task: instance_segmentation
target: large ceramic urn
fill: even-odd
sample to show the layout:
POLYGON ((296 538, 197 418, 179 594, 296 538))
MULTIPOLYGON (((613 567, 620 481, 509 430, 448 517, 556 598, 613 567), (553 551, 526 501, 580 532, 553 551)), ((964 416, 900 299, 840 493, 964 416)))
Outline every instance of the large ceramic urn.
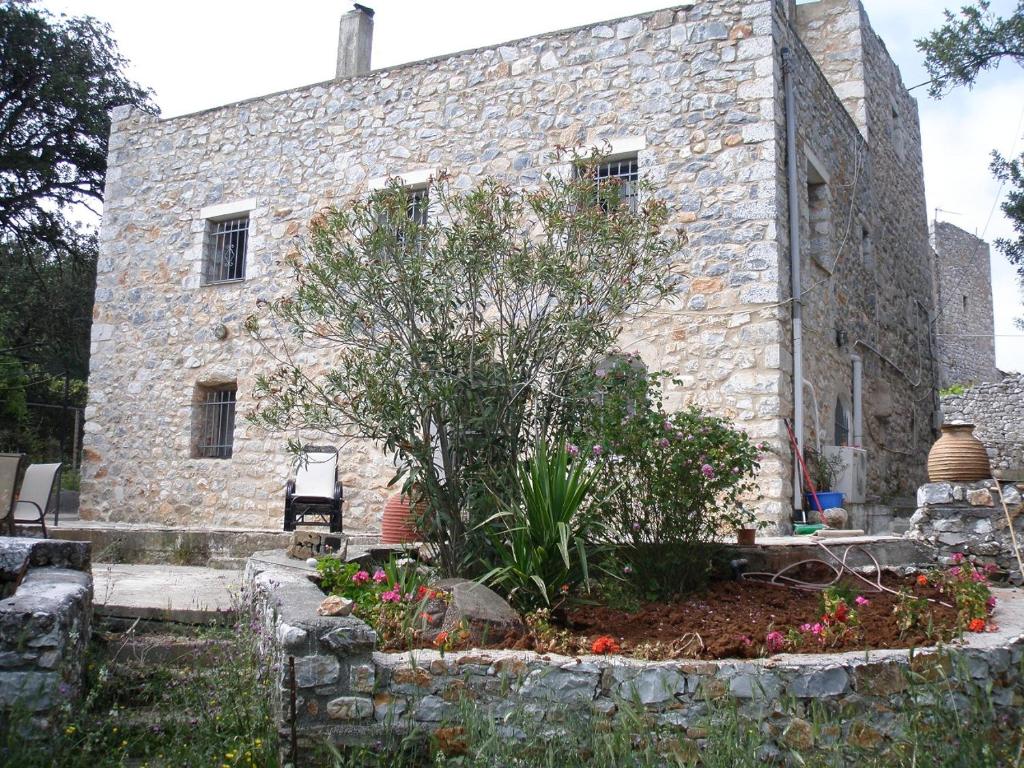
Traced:
POLYGON ((381 533, 381 543, 386 544, 398 544, 411 543, 419 540, 415 526, 416 518, 425 511, 426 505, 423 500, 411 505, 409 497, 402 493, 396 493, 387 500, 384 508, 381 533))
POLYGON ((931 482, 946 481, 957 481, 968 482, 988 479, 993 477, 987 452, 983 444, 972 434, 976 425, 963 423, 942 424, 942 434, 930 450, 927 463, 928 477, 931 482))

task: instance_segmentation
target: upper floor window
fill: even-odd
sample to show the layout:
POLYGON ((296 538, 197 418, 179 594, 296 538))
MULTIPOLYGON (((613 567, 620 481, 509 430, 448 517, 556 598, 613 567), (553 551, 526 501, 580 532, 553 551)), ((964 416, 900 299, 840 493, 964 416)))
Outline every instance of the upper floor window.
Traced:
POLYGON ((246 214, 225 219, 207 221, 207 233, 205 245, 203 283, 209 284, 244 280, 245 276, 249 226, 249 215, 246 214))
POLYGON ((421 226, 425 226, 428 221, 429 201, 428 188, 424 187, 421 188, 408 190, 408 194, 407 213, 410 220, 421 226))
POLYGON ((607 210, 614 200, 627 208, 632 212, 637 212, 639 199, 638 191, 639 173, 638 159, 635 155, 602 163, 593 167, 593 177, 597 187, 598 203, 607 210))

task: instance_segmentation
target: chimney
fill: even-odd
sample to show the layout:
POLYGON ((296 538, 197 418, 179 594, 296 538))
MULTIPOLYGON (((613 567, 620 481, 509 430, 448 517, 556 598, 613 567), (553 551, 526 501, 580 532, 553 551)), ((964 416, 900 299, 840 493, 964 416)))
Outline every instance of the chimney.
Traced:
POLYGON ((337 56, 336 78, 340 79, 367 73, 370 69, 374 10, 354 2, 354 9, 342 15, 340 20, 337 56))

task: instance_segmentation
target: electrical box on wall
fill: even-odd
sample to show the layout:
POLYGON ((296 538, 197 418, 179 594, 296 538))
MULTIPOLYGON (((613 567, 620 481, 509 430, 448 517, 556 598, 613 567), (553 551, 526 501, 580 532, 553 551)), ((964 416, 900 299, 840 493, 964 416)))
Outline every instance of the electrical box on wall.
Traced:
POLYGON ((836 457, 842 462, 842 468, 837 472, 836 485, 832 490, 844 493, 844 503, 862 504, 866 501, 867 470, 867 460, 866 449, 838 446, 825 446, 821 449, 825 457, 829 459, 836 457))

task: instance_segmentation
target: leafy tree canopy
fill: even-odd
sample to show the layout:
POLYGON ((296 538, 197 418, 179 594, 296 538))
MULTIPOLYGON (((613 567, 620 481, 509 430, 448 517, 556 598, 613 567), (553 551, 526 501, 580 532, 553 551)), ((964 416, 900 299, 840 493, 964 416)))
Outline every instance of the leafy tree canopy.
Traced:
POLYGON ((149 93, 122 75, 127 62, 121 57, 111 36, 109 26, 89 17, 56 19, 31 5, 10 0, 0 5, 0 139, 0 239, 57 248, 70 245, 65 214, 69 206, 102 201, 110 123, 108 112, 115 106, 130 104, 152 110, 149 93))
MULTIPOLYGON (((927 36, 916 41, 918 49, 925 55, 925 66, 931 78, 929 91, 934 98, 941 98, 957 86, 972 87, 981 73, 1007 59, 1024 67, 1024 0, 1019 0, 1015 9, 1006 19, 992 14, 989 0, 980 0, 974 4, 962 7, 958 15, 945 10, 945 23, 927 36)), ((1024 154, 1017 158, 1006 158, 994 150, 990 170, 1008 189, 1006 198, 1000 207, 1013 226, 1017 237, 996 239, 995 244, 1015 266, 1024 286, 1024 154)), ((1024 319, 1017 319, 1017 324, 1024 330, 1024 319)))

